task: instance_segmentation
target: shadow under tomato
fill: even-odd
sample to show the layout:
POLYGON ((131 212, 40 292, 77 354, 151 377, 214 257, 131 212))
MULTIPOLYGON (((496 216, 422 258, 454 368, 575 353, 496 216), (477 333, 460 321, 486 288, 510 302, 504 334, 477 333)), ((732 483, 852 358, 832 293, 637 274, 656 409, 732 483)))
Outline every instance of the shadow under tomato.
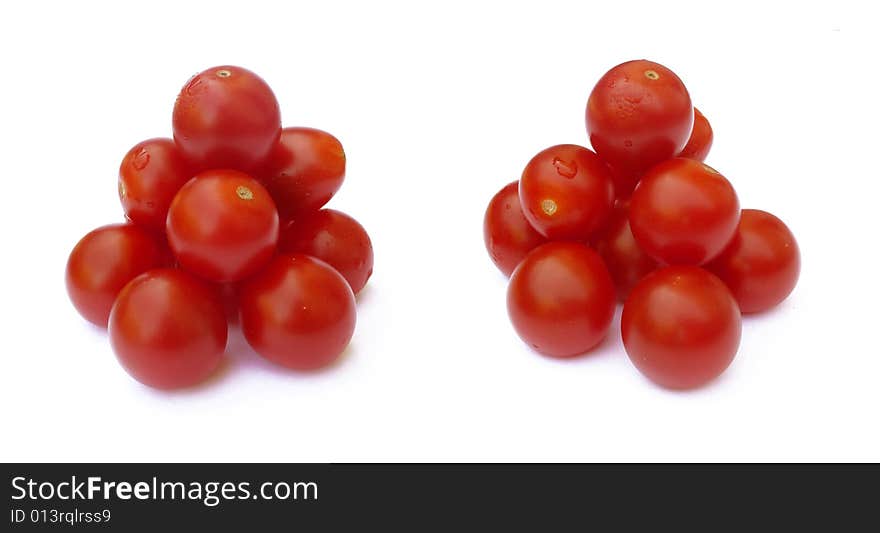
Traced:
POLYGON ((371 284, 368 282, 355 296, 356 304, 360 305, 368 301, 372 298, 372 293, 371 284))

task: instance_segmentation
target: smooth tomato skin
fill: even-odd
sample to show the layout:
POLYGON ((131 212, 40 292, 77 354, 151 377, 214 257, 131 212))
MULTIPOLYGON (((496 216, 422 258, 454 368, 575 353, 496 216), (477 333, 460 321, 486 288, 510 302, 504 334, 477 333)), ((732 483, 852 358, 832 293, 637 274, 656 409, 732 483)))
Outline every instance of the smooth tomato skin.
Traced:
POLYGON ((175 197, 169 209, 166 227, 169 243, 182 267, 206 279, 216 282, 234 282, 253 274, 268 262, 275 253, 279 232, 279 216, 270 195, 260 183, 246 174, 233 170, 211 170, 200 173, 184 185, 175 197))
POLYGON ((663 387, 674 389, 691 389, 705 384, 719 376, 731 363, 738 349, 741 336, 741 315, 735 300, 723 282, 706 270, 692 266, 673 266, 659 269, 646 277, 634 287, 624 304, 621 322, 622 337, 627 354, 638 370, 652 381, 663 387))
POLYGON ((656 261, 641 250, 634 238, 629 225, 629 209, 628 202, 618 200, 605 227, 595 240, 595 249, 604 261, 614 281, 619 301, 625 300, 634 285, 647 275, 657 269, 659 265, 656 261))
POLYGON ((137 144, 127 152, 120 165, 118 183, 119 196, 127 219, 139 225, 147 226, 155 230, 164 231, 168 208, 172 200, 181 187, 194 175, 192 171, 172 139, 164 138, 153 138, 137 144))
POLYGON ((602 226, 610 213, 614 200, 614 185, 607 165, 591 150, 577 145, 566 144, 553 146, 540 152, 530 160, 523 172, 519 187, 519 196, 524 215, 531 225, 543 236, 552 240, 585 240, 602 226))
POLYGON ((176 269, 155 269, 147 272, 132 280, 120 293, 110 315, 109 334, 111 345, 120 363, 131 376, 145 385, 160 389, 178 389, 195 385, 207 379, 221 364, 227 340, 228 328, 223 304, 215 287, 183 271, 176 269))
POLYGON ((546 238, 536 231, 526 219, 523 212, 519 197, 519 181, 513 181, 507 185, 494 195, 489 204, 485 213, 483 227, 484 243, 492 261, 504 275, 509 277, 517 266, 531 250, 546 242, 546 238))
POLYGON ((339 272, 346 279, 355 295, 363 288, 372 274, 374 258, 371 240, 363 226, 347 214, 331 209, 323 209, 303 215, 289 222, 283 229, 280 236, 278 249, 280 253, 300 253, 315 257, 327 263, 339 272))
POLYGON ((172 120, 174 139, 187 161, 198 171, 219 168, 228 168, 247 172, 251 172, 263 165, 279 139, 281 128, 280 110, 276 97, 267 83, 253 72, 240 67, 227 65, 210 68, 192 77, 181 90, 174 105, 172 120))
POLYGON ((740 217, 740 208, 737 196, 730 182, 715 170, 701 162, 685 158, 675 158, 652 167, 639 183, 631 198, 629 219, 632 232, 641 249, 661 263, 669 264, 702 265, 715 257, 729 244, 735 233, 740 217))
POLYGON ((148 270, 168 265, 171 259, 169 251, 158 236, 146 229, 132 224, 112 224, 95 229, 83 237, 75 246, 69 256, 65 273, 66 288, 71 301, 81 316, 97 326, 106 328, 112 306, 120 290, 135 277, 148 270))
POLYGON ((515 330, 522 339, 540 353, 552 357, 565 358, 582 354, 597 345, 606 335, 612 320, 616 303, 616 298, 613 280, 599 255, 585 244, 572 242, 550 242, 536 248, 526 256, 511 276, 507 294, 508 313, 515 330))
POLYGON ((774 215, 760 210, 744 209, 735 236, 726 249, 706 267, 724 281, 737 301, 743 313, 757 313, 770 309, 785 300, 797 284, 800 271, 800 251, 794 236, 788 227, 774 215))
POLYGON ((312 128, 298 127, 290 127, 282 129, 279 141, 273 150, 264 169, 257 174, 260 180, 267 188, 275 201, 282 218, 287 219, 303 213, 317 210, 324 206, 341 187, 345 176, 346 158, 342 145, 336 137, 324 131, 312 128))
POLYGON ((321 260, 302 254, 286 254, 278 256, 259 273, 242 284, 239 296, 242 330, 251 347, 261 356, 280 365, 297 370, 312 370, 328 366, 337 359, 349 343, 354 331, 356 320, 355 299, 350 287, 341 274, 321 260))
POLYGON ((622 174, 627 175, 646 169, 678 154, 684 147, 691 133, 694 117, 692 103, 687 89, 676 74, 661 64, 646 60, 634 60, 615 66, 599 79, 589 97, 586 110, 586 128, 593 148, 599 156, 622 174))
POLYGON ((678 156, 701 161, 705 160, 712 146, 714 135, 710 124, 703 114, 696 108, 694 108, 694 122, 692 131, 689 139, 687 143, 678 156))

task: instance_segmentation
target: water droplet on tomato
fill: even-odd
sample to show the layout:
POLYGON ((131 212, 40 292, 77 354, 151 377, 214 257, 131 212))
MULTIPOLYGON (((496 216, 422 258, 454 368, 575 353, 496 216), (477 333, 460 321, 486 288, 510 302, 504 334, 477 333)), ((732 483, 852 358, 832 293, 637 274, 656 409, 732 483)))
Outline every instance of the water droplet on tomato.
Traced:
POLYGON ((557 157, 553 158, 553 164, 558 174, 568 179, 571 179, 575 177, 577 173, 577 164, 573 161, 565 161, 557 157))
POLYGON ((133 167, 138 170, 142 170, 146 167, 150 160, 150 155, 148 151, 144 148, 137 153, 132 162, 133 167))

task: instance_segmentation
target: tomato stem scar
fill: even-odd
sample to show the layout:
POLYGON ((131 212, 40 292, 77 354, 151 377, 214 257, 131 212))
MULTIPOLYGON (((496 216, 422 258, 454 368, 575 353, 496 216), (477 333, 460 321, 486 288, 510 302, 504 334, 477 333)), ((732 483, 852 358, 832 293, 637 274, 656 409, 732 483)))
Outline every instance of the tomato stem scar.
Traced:
POLYGON ((644 73, 645 77, 651 80, 656 80, 660 78, 660 76, 656 71, 652 70, 645 70, 644 73))
POLYGON ((558 207, 555 201, 551 199, 544 199, 541 203, 541 207, 544 213, 551 216, 557 211, 558 207))
POLYGON ((236 188, 236 193, 240 199, 245 200, 252 200, 254 196, 252 190, 245 186, 241 185, 236 188))

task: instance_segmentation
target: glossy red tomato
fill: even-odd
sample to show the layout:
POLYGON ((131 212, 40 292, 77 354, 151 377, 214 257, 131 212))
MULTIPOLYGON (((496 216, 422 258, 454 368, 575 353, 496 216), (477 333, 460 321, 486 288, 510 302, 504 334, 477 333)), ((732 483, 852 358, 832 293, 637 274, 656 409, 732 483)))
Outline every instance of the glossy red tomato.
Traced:
POLYGON ((676 74, 661 64, 645 60, 635 60, 618 65, 607 72, 596 84, 589 97, 586 110, 586 125, 591 144, 599 156, 623 175, 646 169, 678 154, 686 144, 692 129, 693 121, 693 108, 689 94, 683 83, 676 74))
POLYGON ((629 218, 632 232, 638 244, 648 255, 666 264, 684 264, 701 265, 717 256, 732 239, 740 217, 740 208, 737 196, 730 182, 715 170, 699 161, 683 158, 674 158, 653 167, 642 179, 631 197, 629 218))
POLYGON ((523 213, 519 198, 518 188, 519 182, 515 181, 510 183, 498 192, 492 199, 489 204, 484 217, 484 243, 493 262, 506 276, 510 276, 514 269, 530 251, 547 240, 536 231, 526 219, 523 213))
POLYGON ((68 294, 74 306, 83 318, 101 327, 106 327, 111 308, 119 292, 128 282, 145 271, 167 265, 170 261, 170 254, 160 238, 144 228, 130 224, 114 224, 95 229, 83 237, 72 250, 66 266, 65 280, 68 294))
POLYGON ((327 203, 342 185, 345 176, 346 158, 342 145, 332 134, 312 128, 292 127, 282 129, 280 141, 273 151, 265 167, 257 176, 269 191, 275 201, 282 218, 290 218, 298 214, 317 210, 327 203))
POLYGON ((220 66, 205 70, 191 78, 181 90, 175 103, 172 120, 174 139, 184 155, 197 171, 218 168, 228 168, 249 172, 263 164, 279 140, 281 125, 279 106, 274 94, 266 82, 252 72, 237 66, 220 66))
POLYGON ((603 225, 611 210, 614 200, 614 187, 609 169, 592 151, 578 145, 557 145, 544 150, 531 159, 524 170, 519 187, 519 195, 523 213, 531 225, 542 235, 552 240, 585 240, 603 225))
POLYGON ((595 241, 595 248, 604 261, 614 281, 619 300, 624 300, 635 284, 658 267, 657 262, 641 250, 634 238, 630 229, 628 218, 629 210, 628 202, 617 201, 607 224, 595 241))
POLYGON ((626 351, 634 365, 647 377, 661 386, 676 389, 689 389, 705 384, 720 375, 731 363, 739 346, 741 334, 741 316, 735 300, 725 285, 714 275, 700 268, 691 266, 675 266, 660 269, 646 277, 634 287, 624 305, 621 321, 622 337, 626 351))
POLYGON ((717 258, 707 265, 707 269, 719 276, 731 290, 743 313, 756 313, 772 308, 784 300, 792 291, 797 283, 800 270, 800 253, 795 237, 784 223, 772 214, 760 210, 744 209, 736 233, 728 247, 717 258))
POLYGON ((326 366, 335 361, 347 346, 353 334, 356 321, 355 298, 347 282, 337 271, 324 262, 310 256, 299 254, 277 256, 266 268, 243 284, 239 293, 242 330, 248 342, 258 354, 276 363, 293 369, 308 370, 326 366))
POLYGON ((689 139, 686 145, 682 150, 678 157, 684 157, 701 161, 705 160, 710 150, 713 140, 713 131, 709 122, 697 108, 694 108, 694 125, 689 139))
POLYGON ((540 353, 554 357, 570 357, 586 352, 598 344, 606 335, 612 320, 616 303, 614 283, 599 255, 584 244, 569 242, 551 242, 538 247, 528 254, 512 274, 507 293, 507 308, 513 326, 522 339, 540 353))
POLYGON ((162 389, 175 389, 195 385, 209 377, 218 367, 222 361, 227 339, 227 323, 222 301, 214 287, 185 272, 175 269, 156 269, 143 274, 131 281, 120 293, 113 307, 109 323, 109 334, 112 347, 119 361, 130 375, 145 385, 162 389))
POLYGON ((339 272, 351 286, 352 291, 356 294, 365 286, 373 270, 373 250, 371 241, 365 229, 353 218, 342 212, 330 209, 323 209, 309 214, 305 214, 288 223, 282 231, 279 240, 279 253, 300 253, 315 257, 327 263, 339 272))
POLYGON ((167 218, 167 232, 169 243, 181 266, 206 279, 217 282, 228 282, 240 280, 254 273, 267 263, 275 252, 279 231, 279 220, 276 208, 269 194, 258 181, 243 173, 232 170, 209 170, 201 173, 184 185, 172 201, 167 218))
POLYGON ((165 138, 154 138, 136 144, 124 157, 119 169, 118 192, 126 217, 137 224, 164 231, 168 208, 172 200, 181 187, 192 177, 193 173, 176 146, 173 140, 165 138))

